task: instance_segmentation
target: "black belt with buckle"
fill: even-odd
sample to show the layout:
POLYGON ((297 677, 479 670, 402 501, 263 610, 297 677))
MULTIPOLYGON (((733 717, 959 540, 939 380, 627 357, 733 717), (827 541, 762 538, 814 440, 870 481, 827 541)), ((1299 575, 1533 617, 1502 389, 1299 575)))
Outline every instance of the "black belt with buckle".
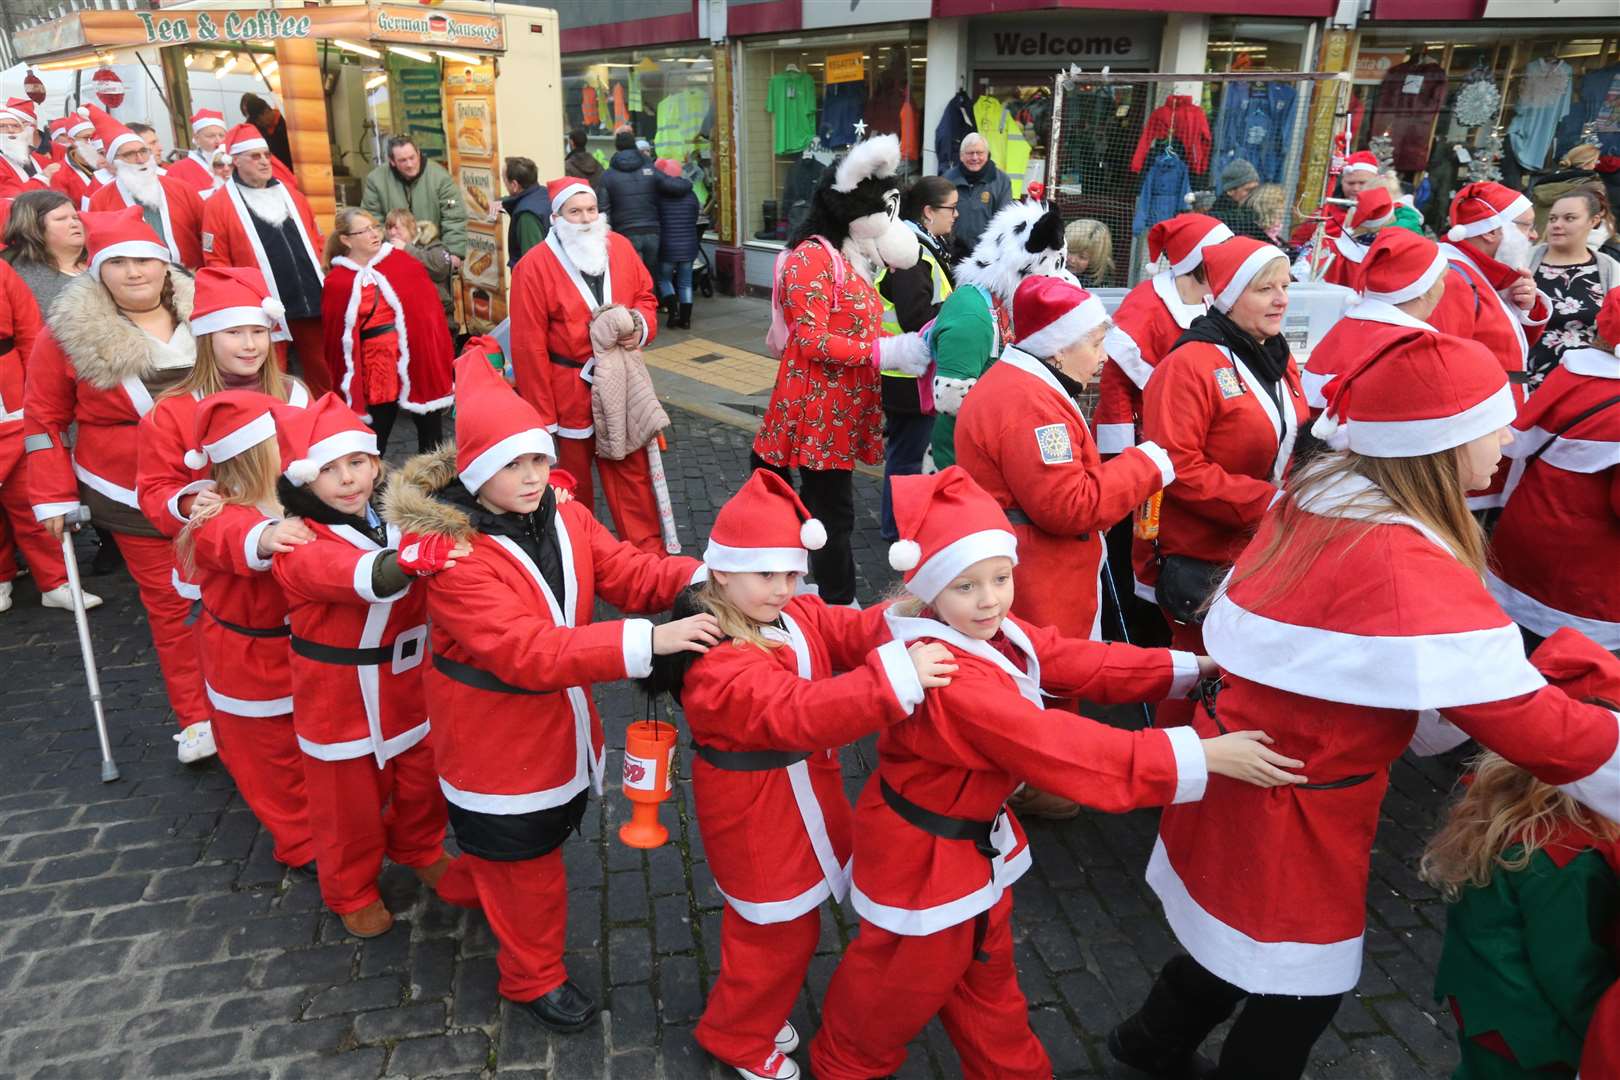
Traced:
POLYGON ((713 767, 726 771, 747 772, 769 771, 790 766, 811 757, 813 752, 760 750, 756 751, 723 751, 694 741, 690 745, 695 753, 713 767))
POLYGON ((515 686, 484 670, 449 658, 439 654, 433 654, 433 665, 438 671, 454 681, 482 690, 516 695, 537 696, 558 692, 549 690, 536 690, 515 686))
MULTIPOLYGON (((908 800, 894 789, 880 776, 880 790, 885 803, 900 817, 911 825, 940 838, 971 841, 979 853, 992 861, 1000 854, 990 839, 996 822, 949 817, 926 809, 908 800)), ((988 962, 988 955, 983 950, 983 943, 987 933, 989 914, 988 909, 975 916, 972 950, 975 962, 988 962)))
MULTIPOLYGON (((395 659, 395 642, 368 648, 354 648, 334 646, 295 636, 291 636, 291 649, 295 654, 317 662, 346 666, 366 666, 392 663, 395 659)), ((399 660, 407 660, 416 655, 421 646, 421 638, 408 640, 399 660)))
MULTIPOLYGON (((1201 680, 1187 697, 1199 701, 1219 732, 1223 735, 1230 733, 1218 716, 1217 697, 1221 687, 1222 677, 1201 680)), ((1337 780, 1314 783, 1300 783, 1291 785, 1294 789, 1319 791, 1344 789, 1360 785, 1373 779, 1376 773, 1354 774, 1337 780)))
POLYGON ((218 625, 230 631, 247 637, 267 639, 290 637, 291 633, 290 627, 285 624, 272 628, 262 628, 245 626, 224 620, 204 607, 204 612, 218 625))
POLYGON ((376 338, 396 331, 397 327, 395 323, 391 322, 390 323, 361 330, 359 336, 361 340, 367 340, 376 338))
MULTIPOLYGON (((1024 511, 1017 507, 1010 507, 1003 510, 1005 516, 1011 524, 1028 526, 1034 528, 1041 528, 1024 511)), ((1087 540, 1091 537, 1089 532, 1077 533, 1077 538, 1081 540, 1087 540)))
POLYGON ((584 369, 586 361, 577 361, 565 358, 555 353, 549 353, 549 359, 551 363, 560 366, 576 369, 584 369))

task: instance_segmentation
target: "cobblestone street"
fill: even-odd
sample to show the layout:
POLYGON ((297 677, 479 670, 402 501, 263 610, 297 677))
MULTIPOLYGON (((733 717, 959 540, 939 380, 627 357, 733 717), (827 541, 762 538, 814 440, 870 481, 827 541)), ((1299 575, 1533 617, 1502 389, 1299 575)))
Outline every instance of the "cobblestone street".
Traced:
MULTIPOLYGON (((482 916, 431 899, 408 870, 389 866, 382 891, 399 921, 388 935, 360 943, 323 909, 315 881, 284 871, 216 758, 194 768, 176 765, 170 718, 135 589, 123 573, 85 579, 107 602, 90 616, 121 780, 103 785, 71 615, 41 609, 31 583, 19 583, 16 608, 0 617, 4 774, 0 781, 0 1076, 100 1078, 187 1076, 290 1078, 390 1077, 717 1078, 736 1075, 710 1061, 690 1035, 718 960, 720 907, 683 782, 662 812, 672 842, 643 855, 615 838, 629 805, 615 787, 589 807, 582 834, 563 848, 569 876, 568 961, 572 977, 603 1000, 602 1022, 575 1036, 553 1036, 496 997, 495 943, 482 916)), ((1016 888, 1017 957, 1032 1020, 1060 1075, 1124 1077, 1103 1048, 1104 1033, 1144 996, 1154 971, 1176 948, 1142 876, 1155 833, 1154 811, 1033 825, 1034 868, 1016 888)), ((1452 1022, 1430 999, 1443 928, 1443 905, 1412 869, 1456 770, 1453 763, 1397 764, 1373 858, 1366 971, 1316 1050, 1312 1080, 1446 1077, 1455 1063, 1452 1022)), ((676 410, 667 465, 682 541, 698 552, 717 508, 746 476, 748 433, 676 410)), ((877 481, 859 475, 857 550, 864 602, 885 593, 892 578, 876 525, 877 481)), ((809 1041, 819 1001, 855 920, 847 907, 825 923, 822 946, 793 1019, 809 1041)), ((597 689, 609 736, 608 776, 616 776, 625 723, 646 708, 630 685, 597 689)), ((960 1070, 937 1023, 915 1045, 902 1077, 956 1077, 960 1070)), ((845 755, 852 798, 875 760, 870 740, 845 755)))

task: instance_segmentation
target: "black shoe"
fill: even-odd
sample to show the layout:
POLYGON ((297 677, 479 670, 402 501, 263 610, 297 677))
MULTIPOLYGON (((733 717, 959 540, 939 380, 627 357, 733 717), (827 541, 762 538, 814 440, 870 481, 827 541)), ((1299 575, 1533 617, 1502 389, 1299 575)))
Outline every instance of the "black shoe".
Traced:
POLYGON ((691 315, 693 306, 691 302, 679 303, 679 308, 677 320, 674 324, 682 329, 690 329, 691 325, 691 315))
POLYGON ((290 869, 295 876, 310 880, 318 880, 318 870, 316 861, 312 859, 304 864, 290 867, 290 869))
POLYGON ((1120 1063, 1159 1080, 1209 1080, 1217 1074, 1218 1066, 1202 1055, 1196 1052, 1179 1055, 1167 1055, 1161 1050, 1133 1048, 1126 1045, 1130 1033, 1125 1031, 1132 1021, 1128 1020, 1108 1032, 1106 1043, 1111 1056, 1120 1063))
POLYGON ((673 319, 676 307, 676 294, 673 293, 660 296, 658 302, 658 309, 661 316, 667 319, 673 319))
POLYGON ((545 1027, 559 1033, 572 1033, 582 1030, 598 1013, 599 1005, 569 979, 549 993, 531 1001, 513 1003, 526 1010, 545 1027))

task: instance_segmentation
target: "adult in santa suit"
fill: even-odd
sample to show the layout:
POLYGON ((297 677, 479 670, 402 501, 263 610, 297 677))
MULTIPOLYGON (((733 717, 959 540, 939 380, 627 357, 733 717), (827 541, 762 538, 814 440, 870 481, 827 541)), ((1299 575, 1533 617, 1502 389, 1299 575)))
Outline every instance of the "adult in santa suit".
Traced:
POLYGON ((149 226, 162 238, 173 262, 193 271, 203 265, 202 232, 203 202, 192 187, 185 182, 159 173, 158 163, 141 137, 99 108, 88 105, 81 109, 93 122, 115 176, 114 182, 97 190, 90 198, 91 211, 109 212, 137 206, 149 226))
POLYGON ((1516 409, 1500 364, 1480 344, 1414 329, 1336 377, 1315 432, 1334 449, 1296 470, 1207 616, 1203 637, 1226 678, 1212 717, 1200 709, 1195 724, 1200 733, 1265 729, 1281 752, 1303 758, 1309 783, 1259 794, 1237 785, 1211 783, 1201 805, 1166 809, 1147 875, 1186 954, 1167 963, 1143 1007, 1108 1037, 1114 1057, 1158 1075, 1190 1075, 1191 1057, 1209 1032, 1244 1004, 1223 1046, 1219 1080, 1299 1077, 1314 1043, 1360 975, 1370 854, 1391 764, 1410 746, 1433 753, 1472 738, 1612 819, 1620 815, 1620 715, 1572 700, 1526 661, 1519 633, 1484 588, 1485 542, 1463 499, 1494 469, 1516 409))
POLYGON ((108 170, 103 147, 94 135, 94 125, 88 117, 76 112, 51 123, 63 125, 71 139, 71 144, 63 154, 62 167, 51 180, 51 186, 71 199, 76 210, 88 210, 91 197, 102 187, 112 183, 114 178, 108 170))
POLYGON ((223 114, 215 110, 200 109, 191 116, 192 146, 186 157, 168 166, 168 175, 188 183, 202 199, 207 200, 223 185, 214 170, 215 154, 224 147, 228 130, 223 114))
POLYGON ((1309 249, 1300 255, 1293 266, 1293 276, 1300 281, 1318 281, 1354 291, 1360 291, 1359 273, 1369 247, 1383 229, 1395 223, 1396 203, 1384 186, 1368 186, 1356 197, 1356 205, 1350 208, 1339 231, 1327 241, 1328 249, 1320 259, 1309 249))
MULTIPOLYGON (((1346 202, 1355 200, 1379 173, 1378 159, 1370 150, 1356 151, 1348 157, 1338 175, 1339 198, 1346 202)), ((1326 219, 1322 236, 1330 241, 1341 233, 1349 207, 1334 201, 1325 201, 1316 213, 1299 224, 1290 237, 1291 243, 1297 246, 1307 245, 1312 241, 1318 219, 1326 219)))
POLYGON ((233 164, 233 174, 204 207, 202 233, 205 266, 257 267, 284 310, 272 333, 286 367, 289 344, 298 370, 315 397, 332 388, 322 326, 323 274, 321 254, 324 243, 309 203, 300 192, 276 179, 272 170, 273 158, 261 133, 251 124, 238 125, 223 144, 233 164))
MULTIPOLYGON (((1205 265, 1213 297, 1211 310, 1198 318, 1153 373, 1144 392, 1143 434, 1169 452, 1176 478, 1164 489, 1154 543, 1155 565, 1149 569, 1176 647, 1201 653, 1201 607, 1221 575, 1245 548, 1281 483, 1300 430, 1309 416, 1296 365, 1281 334, 1290 278, 1287 256, 1279 249, 1242 236, 1205 249, 1205 265)), ((1159 706, 1158 723, 1185 723, 1191 717, 1192 703, 1178 699, 1159 706)))
POLYGON ((210 719, 192 634, 186 623, 191 603, 174 592, 175 560, 170 539, 143 513, 136 490, 136 427, 158 397, 187 376, 195 360, 195 343, 186 324, 194 303, 191 277, 169 270, 168 250, 133 207, 118 213, 82 214, 89 258, 88 272, 65 285, 47 317, 48 330, 27 357, 24 393, 24 440, 33 513, 54 536, 61 537, 65 515, 84 503, 102 535, 111 535, 139 589, 169 700, 181 729, 210 719))
POLYGON ((623 612, 666 610, 702 567, 695 559, 650 554, 613 538, 578 499, 559 504, 547 482, 555 446, 540 417, 488 364, 481 341, 456 362, 456 441, 406 462, 386 492, 383 517, 413 541, 414 534, 449 536, 471 543, 472 553, 426 581, 432 666, 426 669, 426 701, 439 779, 462 854, 437 885, 442 899, 483 909, 498 942, 499 992, 556 1031, 579 1030, 595 1016, 597 1004, 569 979, 563 964, 568 884, 559 847, 583 817, 589 788, 601 795, 606 742, 589 684, 650 674, 652 656, 718 640, 717 626, 708 614, 660 625, 637 619, 591 624, 598 595, 623 612))
MULTIPOLYGON (((1512 384, 1515 399, 1521 406, 1527 398, 1526 365, 1529 347, 1538 340, 1551 315, 1550 300, 1537 289, 1529 269, 1531 245, 1536 241, 1533 206, 1525 195, 1495 182, 1468 183, 1454 195, 1450 208, 1451 226, 1442 247, 1451 263, 1445 295, 1428 321, 1442 332, 1480 342, 1497 357, 1512 384)), ((1483 491, 1469 494, 1469 507, 1475 510, 1489 510, 1503 506, 1506 469, 1502 468, 1483 491)))
POLYGON ((603 308, 624 308, 635 326, 618 341, 624 349, 642 349, 656 333, 657 301, 650 274, 626 238, 610 230, 597 208, 595 194, 588 184, 570 176, 548 182, 553 226, 545 242, 528 251, 513 269, 510 308, 512 361, 518 391, 540 414, 546 428, 557 436, 558 464, 577 481, 576 496, 586 508, 594 507, 593 458, 618 536, 648 552, 661 553, 664 548, 648 455, 643 448, 618 461, 596 457, 590 381, 595 359, 589 331, 594 319, 603 308))
POLYGON ((931 640, 946 645, 957 668, 948 686, 927 690, 922 706, 878 736, 878 766, 857 801, 851 898, 861 923, 829 985, 811 1057, 817 1080, 867 1080, 899 1071, 909 1043, 937 1013, 960 1058, 963 1076, 975 1080, 1050 1080, 1053 1066, 1032 1030, 1013 961, 1012 886, 1032 860, 1021 825, 1003 804, 1022 781, 1112 813, 1202 798, 1209 775, 1241 775, 1253 783, 1288 783, 1287 762, 1252 740, 1240 745, 1235 737, 1200 741, 1190 729, 1122 731, 1076 715, 1057 722, 1043 710, 1046 694, 1104 702, 1138 701, 1183 692, 1214 666, 1190 654, 1069 638, 1009 615, 1018 544, 1000 507, 957 466, 935 474, 892 479, 900 541, 890 548, 891 564, 903 572, 908 596, 883 610, 890 631, 899 641, 931 640))
POLYGON ((61 169, 55 163, 42 167, 34 152, 37 140, 35 106, 28 98, 11 98, 0 111, 0 198, 13 198, 29 190, 40 190, 48 188, 54 175, 61 169))
MULTIPOLYGON (((1560 362, 1520 410, 1513 425, 1514 439, 1505 452, 1511 460, 1504 509, 1491 535, 1490 566, 1486 579, 1492 594, 1524 632, 1530 647, 1562 627, 1573 627, 1610 651, 1620 651, 1620 590, 1615 587, 1615 566, 1620 563, 1620 355, 1595 346, 1565 351, 1560 362)), ((1596 320, 1599 342, 1620 342, 1620 290, 1610 292, 1596 320)))

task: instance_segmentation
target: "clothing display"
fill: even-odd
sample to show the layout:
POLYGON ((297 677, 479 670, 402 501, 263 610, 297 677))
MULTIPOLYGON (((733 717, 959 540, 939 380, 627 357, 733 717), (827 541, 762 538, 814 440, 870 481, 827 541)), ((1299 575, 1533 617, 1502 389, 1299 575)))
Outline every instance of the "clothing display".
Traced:
POLYGON ((1022 197, 1023 178, 1030 156, 1030 147, 1015 109, 994 96, 982 95, 972 104, 976 129, 985 139, 988 145, 990 158, 1007 174, 1012 185, 1012 198, 1022 197))
POLYGON ((653 140, 657 156, 684 162, 695 146, 696 141, 702 132, 702 125, 710 104, 709 95, 699 88, 689 88, 666 95, 657 106, 657 129, 653 140))
POLYGON ((1185 198, 1191 191, 1187 164, 1183 157, 1167 147, 1156 153, 1142 180, 1132 224, 1134 233, 1141 235, 1158 223, 1175 216, 1186 209, 1185 198))
POLYGON ((1168 137, 1180 140, 1187 152, 1186 159, 1193 173, 1204 174, 1208 172, 1212 135, 1205 112, 1191 97, 1172 93, 1165 102, 1150 113, 1139 138, 1131 162, 1131 171, 1140 174, 1149 157, 1149 152, 1155 141, 1168 137))
POLYGON ((854 125, 864 119, 867 102, 867 93, 865 84, 861 82, 833 83, 826 88, 819 130, 822 145, 832 148, 848 147, 858 140, 854 125))
POLYGON ((1235 83, 1228 86, 1223 96, 1217 121, 1216 152, 1211 169, 1217 173, 1235 159, 1247 160, 1254 166, 1263 182, 1282 182, 1288 164, 1286 156, 1298 95, 1297 85, 1287 82, 1235 83))
POLYGON ((1595 71, 1586 72, 1579 80, 1579 106, 1570 110, 1560 128, 1558 141, 1561 148, 1571 146, 1580 141, 1586 125, 1590 124, 1604 154, 1620 154, 1620 64, 1612 64, 1595 71))
POLYGON ((1445 103, 1447 88, 1446 70, 1438 64, 1421 56, 1390 68, 1378 87, 1374 108, 1373 125, 1376 130, 1387 131, 1393 145, 1393 167, 1402 172, 1423 170, 1427 163, 1437 115, 1445 103))
POLYGON ((773 152, 777 154, 796 153, 803 149, 816 134, 816 89, 814 81, 808 74, 791 67, 771 77, 767 90, 766 111, 773 116, 773 152))
MULTIPOLYGON (((1063 123, 1066 141, 1070 144, 1064 153, 1078 164, 1078 174, 1075 178, 1083 192, 1103 189, 1110 171, 1108 164, 1111 157, 1120 153, 1114 137, 1119 131, 1117 113, 1124 96, 1113 87, 1082 87, 1066 96, 1063 123)), ((1070 176, 1064 175, 1061 182, 1070 182, 1070 176)))
POLYGON ((973 115, 973 106, 965 91, 958 91, 945 108, 935 132, 936 171, 942 175, 950 168, 957 164, 960 145, 964 138, 977 130, 973 115))

